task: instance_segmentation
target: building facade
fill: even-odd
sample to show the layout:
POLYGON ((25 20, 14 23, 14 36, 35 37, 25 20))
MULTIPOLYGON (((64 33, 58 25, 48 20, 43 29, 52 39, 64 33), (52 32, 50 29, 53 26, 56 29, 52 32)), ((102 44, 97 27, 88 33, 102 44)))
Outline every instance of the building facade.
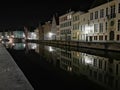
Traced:
POLYGON ((120 1, 118 0, 114 0, 109 2, 96 7, 89 10, 89 17, 90 21, 89 22, 90 32, 88 34, 89 41, 97 41, 101 42, 106 41, 119 41, 120 39, 120 29, 119 31, 120 23, 119 25, 120 21, 119 19, 120 17, 120 1))
POLYGON ((72 24, 72 14, 75 12, 71 11, 59 17, 60 33, 60 40, 71 40, 71 36, 72 26, 71 22, 72 24))
POLYGON ((110 0, 108 2, 98 6, 96 6, 88 10, 88 12, 84 13, 78 12, 72 13, 74 12, 70 12, 59 17, 60 33, 60 39, 63 40, 67 40, 82 41, 99 42, 105 42, 116 41, 120 41, 120 0, 110 0))
POLYGON ((56 36, 56 40, 60 40, 60 32, 59 25, 57 25, 57 29, 56 36))
POLYGON ((47 23, 46 21, 44 25, 42 25, 44 34, 44 40, 52 40, 51 29, 51 22, 49 20, 47 23))

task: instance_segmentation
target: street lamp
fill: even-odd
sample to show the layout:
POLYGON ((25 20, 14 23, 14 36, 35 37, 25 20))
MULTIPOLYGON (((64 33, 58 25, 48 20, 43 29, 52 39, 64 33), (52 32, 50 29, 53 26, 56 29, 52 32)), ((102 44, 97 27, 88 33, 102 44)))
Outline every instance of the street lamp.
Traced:
POLYGON ((50 33, 49 31, 48 36, 51 40, 56 40, 56 36, 54 35, 57 35, 51 32, 50 33))
POLYGON ((48 35, 49 38, 52 38, 53 33, 51 32, 49 32, 48 35))

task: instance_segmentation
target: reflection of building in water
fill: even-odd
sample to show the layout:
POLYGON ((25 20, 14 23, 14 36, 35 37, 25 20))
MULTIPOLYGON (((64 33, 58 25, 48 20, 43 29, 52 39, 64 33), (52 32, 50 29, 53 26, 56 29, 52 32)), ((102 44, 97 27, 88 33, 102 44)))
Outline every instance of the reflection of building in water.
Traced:
POLYGON ((14 43, 13 49, 18 50, 24 50, 25 48, 25 43, 14 43))
POLYGON ((60 52, 61 56, 60 59, 61 57, 60 62, 60 67, 65 70, 68 71, 72 71, 72 66, 71 68, 72 63, 71 56, 71 51, 66 50, 62 49, 61 50, 61 54, 60 52))
POLYGON ((120 89, 120 71, 119 73, 120 67, 120 61, 114 60, 110 60, 110 59, 98 56, 96 56, 84 53, 73 51, 72 52, 72 71, 78 74, 82 74, 86 75, 89 79, 99 84, 108 88, 117 89, 117 90, 120 89))
MULTIPOLYGON (((74 51, 66 49, 57 48, 49 46, 42 46, 42 44, 39 48, 39 51, 41 55, 43 55, 48 62, 56 66, 58 66, 62 69, 66 71, 76 73, 78 75, 84 75, 88 77, 89 79, 90 80, 94 82, 111 90, 120 90, 120 61, 115 59, 103 57, 89 54, 76 51, 74 51), (43 54, 44 52, 44 56, 43 54)), ((36 50, 38 50, 37 48, 36 50)))
POLYGON ((58 59, 57 55, 58 57, 57 51, 59 51, 55 49, 57 48, 50 46, 45 46, 44 49, 45 47, 44 51, 45 55, 43 56, 45 57, 47 61, 56 66, 56 63, 58 63, 58 59))
POLYGON ((36 43, 28 43, 28 48, 31 49, 36 49, 37 45, 36 43))
POLYGON ((36 44, 36 47, 35 52, 39 53, 41 56, 44 56, 44 46, 40 44, 36 44))

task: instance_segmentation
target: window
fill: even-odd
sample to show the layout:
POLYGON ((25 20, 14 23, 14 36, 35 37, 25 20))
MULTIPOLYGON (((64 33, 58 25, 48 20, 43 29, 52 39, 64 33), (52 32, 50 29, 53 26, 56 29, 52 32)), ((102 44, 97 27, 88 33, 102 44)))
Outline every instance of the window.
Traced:
POLYGON ((119 66, 120 65, 116 64, 116 75, 118 75, 118 72, 119 68, 118 70, 119 66))
POLYGON ((101 9, 100 12, 100 18, 103 18, 104 16, 104 9, 101 9))
POLYGON ((94 25, 92 23, 90 26, 90 33, 93 33, 94 25))
POLYGON ((96 68, 97 66, 97 59, 94 59, 94 62, 93 64, 96 68))
POLYGON ((95 19, 98 19, 98 11, 96 11, 95 14, 95 19))
POLYGON ((114 5, 112 6, 111 7, 111 14, 115 13, 115 5, 114 5))
POLYGON ((119 2, 118 12, 120 13, 120 4, 119 2))
POLYGON ((94 32, 98 32, 98 24, 94 24, 94 32))
POLYGON ((102 69, 102 60, 99 60, 99 68, 102 69))
POLYGON ((70 24, 71 27, 71 21, 69 22, 70 24))
POLYGON ((82 31, 86 30, 85 29, 85 25, 82 25, 82 31))
POLYGON ((73 30, 75 30, 75 25, 73 23, 73 30))
POLYGON ((65 20, 68 20, 72 18, 72 17, 73 16, 69 15, 65 17, 65 20))
POLYGON ((108 16, 108 8, 106 8, 106 16, 108 16))
POLYGON ((101 36, 103 35, 99 36, 99 40, 103 40, 103 36, 101 36))
POLYGON ((74 21, 75 20, 74 17, 75 19, 74 15, 72 20, 74 21))
POLYGON ((100 23, 100 32, 99 30, 100 33, 103 32, 103 23, 100 23))
POLYGON ((94 36, 94 40, 97 40, 97 36, 94 36))
POLYGON ((105 35, 105 40, 107 40, 107 35, 105 35))
POLYGON ((106 72, 106 64, 107 64, 105 60, 104 65, 104 69, 106 72))
POLYGON ((107 29, 108 25, 106 21, 105 25, 106 33, 107 31, 108 27, 107 29))
POLYGON ((111 7, 111 18, 115 18, 116 17, 115 12, 115 5, 114 5, 112 6, 111 7))
POLYGON ((117 41, 120 40, 120 35, 117 35, 117 41))
POLYGON ((93 20, 93 13, 90 13, 90 20, 93 20))
POLYGON ((120 20, 118 20, 118 31, 120 31, 120 20))

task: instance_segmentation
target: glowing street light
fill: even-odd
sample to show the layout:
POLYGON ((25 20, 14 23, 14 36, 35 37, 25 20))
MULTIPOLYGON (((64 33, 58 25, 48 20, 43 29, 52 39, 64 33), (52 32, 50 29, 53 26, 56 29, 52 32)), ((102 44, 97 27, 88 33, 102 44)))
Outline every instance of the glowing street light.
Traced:
POLYGON ((56 38, 56 34, 51 32, 50 33, 49 31, 48 36, 51 40, 55 40, 56 38))
POLYGON ((52 32, 49 32, 48 35, 49 38, 51 38, 53 34, 52 32))

